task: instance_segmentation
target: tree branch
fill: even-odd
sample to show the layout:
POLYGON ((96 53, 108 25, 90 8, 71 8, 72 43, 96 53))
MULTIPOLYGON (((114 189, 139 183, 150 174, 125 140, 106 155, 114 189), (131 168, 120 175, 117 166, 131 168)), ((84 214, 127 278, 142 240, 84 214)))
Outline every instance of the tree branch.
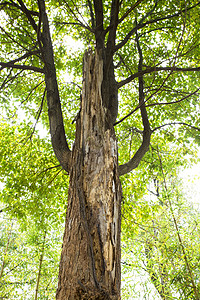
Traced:
POLYGON ((141 75, 149 74, 154 72, 165 71, 182 72, 199 71, 200 71, 200 67, 191 67, 183 68, 174 66, 170 67, 158 67, 154 66, 156 67, 151 67, 144 69, 146 70, 139 71, 133 74, 124 80, 121 81, 117 83, 118 89, 125 85, 126 84, 130 83, 133 79, 137 78, 141 75))
POLYGON ((29 52, 29 49, 26 48, 17 41, 19 40, 15 40, 12 35, 10 35, 1 25, 0 28, 11 41, 15 43, 26 51, 29 52))
POLYGON ((109 27, 111 28, 109 32, 107 44, 107 48, 110 49, 111 55, 113 55, 113 53, 115 45, 116 34, 118 23, 119 5, 119 0, 112 0, 110 16, 110 23, 109 27))
POLYGON ((47 91, 47 98, 48 112, 50 127, 51 140, 54 152, 63 169, 69 172, 71 165, 71 152, 69 148, 68 144, 66 140, 64 127, 61 106, 56 74, 54 59, 53 48, 51 39, 48 19, 45 8, 45 4, 44 0, 38 0, 38 4, 40 13, 42 28, 42 32, 38 33, 39 44, 41 45, 41 49, 42 57, 44 64, 46 89, 47 91))
POLYGON ((158 0, 156 0, 155 3, 154 7, 141 19, 137 27, 137 24, 136 27, 131 30, 127 35, 123 41, 116 46, 115 51, 119 50, 122 47, 127 43, 131 36, 135 33, 137 34, 137 30, 145 26, 143 26, 143 21, 151 15, 157 6, 157 4, 158 0), (142 27, 139 26, 142 25, 142 27))
POLYGON ((71 22, 57 22, 54 24, 63 25, 62 27, 65 25, 70 25, 79 26, 84 28, 88 30, 93 33, 94 33, 94 30, 90 28, 90 27, 85 25, 79 21, 79 23, 71 22))
MULTIPOLYGON (((125 37, 115 48, 115 52, 117 51, 125 45, 129 40, 134 33, 136 33, 136 31, 146 26, 147 25, 157 23, 160 21, 167 20, 177 17, 185 13, 186 9, 184 7, 184 9, 179 11, 179 12, 172 15, 170 15, 162 17, 147 21, 148 22, 142 23, 141 22, 136 25, 125 37)), ((188 8, 187 7, 187 12, 188 11, 194 8, 200 4, 200 2, 198 2, 198 3, 188 8)))
MULTIPOLYGON (((176 101, 171 102, 157 103, 152 103, 148 105, 146 105, 146 108, 149 107, 160 105, 167 105, 176 104, 183 101, 184 100, 190 97, 191 96, 196 94, 200 89, 199 87, 197 90, 191 93, 176 101)), ((114 126, 117 125, 122 122, 127 118, 130 116, 140 108, 143 103, 141 102, 136 108, 124 117, 115 123, 114 126)), ((143 102, 145 103, 149 100, 152 95, 145 101, 143 102)), ((158 90, 157 88, 156 93, 158 90)))
MULTIPOLYGON (((147 105, 146 106, 146 107, 150 107, 160 105, 168 105, 175 104, 179 103, 188 98, 191 97, 191 96, 196 94, 200 89, 199 87, 198 89, 191 93, 176 101, 169 102, 159 103, 154 103, 147 105)), ((146 100, 147 101, 148 101, 152 95, 146 100)))
POLYGON ((133 10, 144 0, 139 0, 134 4, 133 4, 131 8, 126 11, 126 13, 124 13, 124 15, 118 20, 118 24, 120 24, 133 10))
POLYGON ((97 49, 103 49, 104 47, 104 41, 105 35, 103 23, 104 22, 103 13, 103 5, 102 0, 93 0, 95 13, 96 26, 95 30, 96 44, 97 49))
MULTIPOLYGON (((144 96, 144 86, 143 75, 139 75, 139 102, 142 120, 144 129, 143 132, 143 140, 141 145, 138 150, 129 162, 119 166, 119 174, 120 176, 125 174, 136 168, 147 151, 149 150, 150 140, 151 135, 152 131, 151 131, 148 117, 145 105, 144 96)), ((143 61, 143 57, 141 48, 139 42, 138 34, 136 32, 136 40, 139 56, 139 60, 138 69, 139 73, 142 69, 143 61)))
POLYGON ((153 129, 152 132, 152 133, 159 129, 160 129, 166 126, 177 125, 182 125, 187 126, 193 129, 200 131, 200 128, 186 123, 184 122, 169 122, 171 123, 164 124, 153 129))
MULTIPOLYGON (((12 6, 21 10, 22 10, 21 6, 20 6, 14 2, 13 1, 9 2, 5 2, 7 1, 0 3, 0 7, 3 6, 1 7, 6 6, 12 6)), ((34 16, 39 16, 39 13, 35 11, 31 10, 28 10, 29 13, 34 16)))
POLYGON ((0 62, 0 66, 3 66, 0 69, 0 71, 5 68, 19 69, 22 70, 30 70, 36 72, 45 74, 44 73, 44 69, 39 68, 37 67, 25 65, 18 65, 11 62, 3 63, 5 62, 0 62))
POLYGON ((68 10, 73 17, 78 23, 79 24, 81 24, 81 26, 92 31, 92 30, 84 19, 82 15, 79 11, 74 2, 72 0, 72 2, 78 13, 81 17, 83 21, 84 21, 86 25, 84 25, 84 23, 80 21, 78 17, 76 15, 74 11, 68 3, 68 1, 64 0, 64 1, 66 5, 68 10))
POLYGON ((36 51, 30 51, 26 53, 20 57, 13 60, 8 63, 15 63, 20 61, 33 55, 38 54, 39 54, 39 50, 34 50, 36 51))
POLYGON ((88 4, 90 12, 92 27, 93 30, 95 27, 95 21, 93 9, 91 0, 86 1, 88 2, 88 4))
POLYGON ((37 123, 38 123, 40 116, 42 112, 43 106, 44 101, 46 92, 46 88, 45 88, 42 99, 40 106, 36 114, 35 118, 36 120, 34 126, 32 127, 32 131, 29 137, 30 141, 35 131, 37 123))
POLYGON ((33 28, 37 33, 37 26, 31 14, 31 13, 27 8, 22 0, 17 0, 20 5, 22 12, 24 12, 33 28))

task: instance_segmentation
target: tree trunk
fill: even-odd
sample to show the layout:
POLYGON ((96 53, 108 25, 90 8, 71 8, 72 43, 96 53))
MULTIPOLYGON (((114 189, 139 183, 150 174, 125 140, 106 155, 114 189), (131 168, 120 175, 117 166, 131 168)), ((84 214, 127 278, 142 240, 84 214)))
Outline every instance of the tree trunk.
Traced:
POLYGON ((70 181, 65 231, 63 241, 63 247, 61 257, 58 286, 56 300, 70 299, 74 300, 83 299, 103 299, 120 299, 120 283, 121 279, 120 266, 120 236, 121 224, 120 220, 121 208, 121 187, 118 174, 118 167, 117 144, 112 124, 108 116, 107 110, 103 105, 102 97, 103 65, 103 59, 100 51, 96 51, 95 55, 89 50, 85 55, 84 59, 83 78, 83 89, 80 113, 76 125, 76 137, 72 155, 72 163, 70 175, 70 181))

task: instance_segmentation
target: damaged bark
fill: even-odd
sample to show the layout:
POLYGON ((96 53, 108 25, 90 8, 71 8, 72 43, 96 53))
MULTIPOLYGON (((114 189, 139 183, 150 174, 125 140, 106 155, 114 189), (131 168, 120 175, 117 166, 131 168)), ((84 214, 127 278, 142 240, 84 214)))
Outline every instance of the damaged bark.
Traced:
POLYGON ((59 280, 56 299, 60 300, 65 299, 116 299, 120 299, 120 241, 121 187, 118 174, 118 165, 117 144, 112 123, 107 112, 107 108, 103 105, 102 94, 103 70, 104 65, 101 51, 97 49, 95 56, 90 50, 86 53, 84 59, 83 90, 80 117, 77 121, 76 138, 72 153, 72 164, 70 176, 70 183, 68 199, 68 206, 65 231, 60 265, 59 280))

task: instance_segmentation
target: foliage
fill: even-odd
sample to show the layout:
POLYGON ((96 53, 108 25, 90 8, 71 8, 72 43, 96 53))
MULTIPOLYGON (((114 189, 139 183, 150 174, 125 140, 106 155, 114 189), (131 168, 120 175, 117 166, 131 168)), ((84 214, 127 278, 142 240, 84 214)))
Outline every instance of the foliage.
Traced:
MULTIPOLYGON (((8 220, 8 217, 1 217, 0 221, 1 227, 1 242, 0 246, 1 250, 1 255, 0 259, 5 265, 1 265, 0 290, 0 297, 3 299, 36 299, 35 296, 36 284, 38 275, 42 244, 43 242, 44 234, 43 230, 39 230, 30 218, 29 223, 25 231, 20 228, 22 224, 13 219, 8 220)), ((46 235, 46 238, 44 246, 44 254, 39 289, 39 299, 53 299, 57 283, 58 269, 60 254, 60 250, 61 234, 62 230, 58 231, 51 227, 46 235)))
MULTIPOLYGON (((123 292, 124 299, 140 297, 136 283, 140 276, 147 297, 148 286, 162 297, 163 287, 168 299, 197 299, 195 288, 199 291, 199 256, 198 251, 199 215, 185 200, 180 191, 182 186, 176 182, 179 168, 197 160, 197 150, 200 143, 199 136, 199 52, 200 6, 198 1, 159 1, 120 1, 117 29, 113 53, 115 72, 119 95, 119 111, 115 129, 118 140, 120 165, 126 162, 136 154, 144 139, 144 118, 141 113, 140 93, 138 79, 142 76, 145 107, 151 129, 151 141, 149 149, 135 171, 123 176, 122 231, 123 273, 133 272, 134 281, 124 283, 123 292), (158 197, 149 198, 148 185, 153 182, 157 184, 153 191, 158 197)), ((41 25, 38 4, 30 0, 20 1, 0 1, 0 42, 1 46, 0 59, 1 72, 0 83, 1 94, 0 99, 3 117, 0 124, 0 149, 1 165, 0 172, 1 190, 0 195, 2 215, 9 220, 7 229, 4 222, 1 223, 1 247, 6 255, 6 263, 1 280, 2 293, 0 297, 27 299, 34 297, 42 243, 46 232, 44 259, 39 291, 41 299, 51 299, 56 286, 55 281, 60 245, 59 238, 67 203, 68 176, 61 168, 54 156, 49 136, 46 132, 49 128, 48 113, 44 75, 44 62, 40 50, 40 40, 33 24, 41 25), (28 19, 22 8, 26 4, 32 19, 28 19), (40 129, 45 130, 45 137, 41 137, 40 129), (36 261, 33 265, 29 263, 32 258, 36 261), (12 237, 6 250, 10 233, 12 237)), ((67 141, 72 149, 75 135, 75 118, 80 109, 80 101, 82 85, 83 52, 87 49, 96 47, 96 39, 94 5, 91 1, 55 1, 49 0, 45 2, 50 24, 57 78, 67 141)), ((103 0, 103 6, 105 37, 105 48, 109 39, 112 0, 103 0)), ((0 257, 3 264, 4 255, 0 257)))
MULTIPOLYGON (((128 205, 124 205, 123 217, 124 229, 128 225, 127 231, 123 229, 122 240, 122 261, 123 271, 131 281, 131 276, 136 278, 139 277, 143 284, 139 289, 143 296, 136 298, 142 300, 146 296, 145 285, 152 291, 149 299, 167 299, 198 299, 200 290, 199 273, 199 220, 200 214, 186 198, 182 192, 183 187, 182 184, 172 172, 164 174, 163 169, 168 170, 161 161, 160 170, 162 174, 159 179, 154 179, 148 186, 149 193, 146 197, 135 200, 135 196, 129 196, 130 201, 128 205), (155 290, 151 287, 154 285, 155 290), (133 273, 130 275, 131 269, 133 273)), ((132 299, 132 293, 128 295, 124 294, 124 299, 132 299)), ((134 289, 137 291, 139 285, 134 289)), ((129 286, 126 290, 132 288, 129 286)))

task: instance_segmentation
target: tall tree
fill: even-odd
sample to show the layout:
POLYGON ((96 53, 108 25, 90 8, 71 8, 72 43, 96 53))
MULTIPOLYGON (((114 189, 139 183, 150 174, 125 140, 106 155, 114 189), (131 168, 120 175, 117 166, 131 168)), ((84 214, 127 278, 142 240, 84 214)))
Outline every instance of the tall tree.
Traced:
POLYGON ((35 115, 36 122, 43 112, 43 122, 46 123, 45 114, 48 114, 52 146, 55 154, 61 166, 70 176, 66 222, 60 266, 57 299, 120 299, 120 267, 121 189, 119 177, 131 171, 137 167, 149 148, 152 136, 159 138, 158 130, 171 126, 171 134, 167 130, 168 140, 172 134, 179 139, 183 132, 183 127, 190 129, 185 133, 190 135, 197 130, 197 121, 198 113, 196 101, 198 95, 199 47, 198 33, 199 29, 198 19, 200 3, 194 0, 187 3, 183 1, 169 1, 166 6, 164 1, 138 1, 132 4, 117 0, 107 1, 98 0, 77 2, 61 0, 59 2, 39 0, 33 4, 30 0, 0 1, 2 22, 0 26, 2 50, 0 60, 2 75, 1 80, 2 98, 6 106, 9 101, 20 99, 21 103, 26 103, 30 114, 35 112, 34 101, 39 107, 35 115), (69 119, 63 114, 66 110, 60 81, 64 66, 80 77, 82 72, 82 90, 80 100, 80 109, 76 117, 75 141, 71 150, 70 145, 72 136, 68 129, 69 119), (116 125, 126 127, 142 136, 141 145, 135 140, 135 151, 129 161, 119 165, 117 142, 115 131, 116 125), (74 61, 66 51, 65 46, 68 34, 82 40, 84 50, 83 63, 77 62, 78 52, 74 61), (118 110, 122 115, 124 109, 125 115, 117 121, 118 110), (133 100, 126 104, 129 97, 133 100), (140 117, 135 114, 139 109, 140 117), (65 65, 66 55, 69 61, 65 65), (47 99, 47 112, 45 98, 47 99))

